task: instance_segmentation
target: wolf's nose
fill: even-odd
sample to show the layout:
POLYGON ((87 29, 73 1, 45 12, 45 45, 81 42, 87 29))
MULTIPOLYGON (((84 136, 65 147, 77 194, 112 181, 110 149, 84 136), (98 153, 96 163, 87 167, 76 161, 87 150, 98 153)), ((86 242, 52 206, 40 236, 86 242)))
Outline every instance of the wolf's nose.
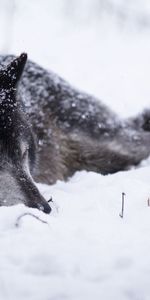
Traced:
POLYGON ((43 201, 45 202, 41 204, 37 204, 37 208, 40 210, 41 210, 45 213, 49 214, 51 211, 52 210, 49 204, 45 201, 43 201))
POLYGON ((49 204, 47 202, 44 206, 44 212, 48 214, 50 213, 52 209, 51 208, 49 204))

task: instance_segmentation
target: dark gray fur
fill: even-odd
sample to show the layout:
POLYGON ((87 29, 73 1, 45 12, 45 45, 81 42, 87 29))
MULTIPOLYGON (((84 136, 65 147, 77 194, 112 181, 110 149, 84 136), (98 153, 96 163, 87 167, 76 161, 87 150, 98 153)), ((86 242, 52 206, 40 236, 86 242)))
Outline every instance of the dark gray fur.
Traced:
MULTIPOLYGON (((55 74, 42 68, 29 60, 26 64, 23 74, 18 85, 17 94, 17 102, 21 103, 21 110, 23 115, 27 113, 29 121, 28 123, 32 125, 32 130, 38 142, 38 166, 33 176, 37 181, 53 184, 59 179, 64 181, 74 174, 75 171, 80 170, 94 171, 103 174, 108 174, 127 169, 132 165, 136 165, 149 156, 150 152, 150 144, 149 119, 150 113, 146 112, 136 118, 124 120, 121 119, 99 100, 89 95, 74 88, 61 78, 55 74)), ((12 56, 0 56, 0 63, 2 68, 11 62, 15 58, 12 56)), ((34 151, 30 151, 30 165, 34 164, 34 151)))

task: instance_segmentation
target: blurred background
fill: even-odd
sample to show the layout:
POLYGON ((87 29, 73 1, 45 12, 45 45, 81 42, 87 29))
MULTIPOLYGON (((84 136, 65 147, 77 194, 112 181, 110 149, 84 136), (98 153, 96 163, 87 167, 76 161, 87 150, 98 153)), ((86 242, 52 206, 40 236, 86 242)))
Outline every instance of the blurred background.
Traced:
POLYGON ((25 50, 30 58, 46 68, 52 70, 69 81, 73 85, 98 97, 123 116, 126 116, 135 114, 145 107, 150 106, 150 4, 150 0, 39 0, 0 0, 0 54, 19 54, 25 50))

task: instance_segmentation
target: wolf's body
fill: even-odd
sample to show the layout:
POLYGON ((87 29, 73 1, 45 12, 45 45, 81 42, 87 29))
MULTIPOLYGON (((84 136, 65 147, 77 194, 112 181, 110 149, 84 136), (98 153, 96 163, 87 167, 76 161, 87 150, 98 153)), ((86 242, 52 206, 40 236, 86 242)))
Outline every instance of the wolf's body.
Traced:
MULTIPOLYGON (((75 89, 55 74, 47 71, 29 60, 24 69, 21 79, 19 80, 16 97, 18 103, 22 103, 20 110, 23 115, 27 111, 29 120, 32 125, 32 129, 38 141, 38 145, 37 149, 38 155, 38 167, 33 175, 36 180, 47 183, 55 183, 57 179, 65 180, 72 175, 75 171, 85 169, 83 170, 93 171, 105 174, 127 169, 130 165, 136 165, 143 159, 147 158, 150 153, 149 113, 149 112, 134 119, 122 120, 114 113, 98 100, 91 96, 75 89)), ((12 56, 0 56, 0 63, 3 69, 15 58, 12 56)), ((33 173, 30 165, 34 164, 34 148, 33 146, 29 158, 29 168, 33 173)), ((29 142, 30 145, 32 139, 29 142)))

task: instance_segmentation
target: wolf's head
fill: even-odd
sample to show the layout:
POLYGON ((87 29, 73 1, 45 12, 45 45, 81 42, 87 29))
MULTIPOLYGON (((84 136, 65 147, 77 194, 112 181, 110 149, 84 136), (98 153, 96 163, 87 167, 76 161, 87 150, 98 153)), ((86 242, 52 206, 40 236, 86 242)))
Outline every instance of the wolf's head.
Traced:
POLYGON ((30 207, 35 207, 47 213, 51 212, 51 209, 49 205, 39 192, 35 185, 31 175, 34 167, 36 147, 31 127, 28 122, 20 99, 18 99, 17 92, 17 86, 21 77, 27 58, 27 54, 21 54, 18 58, 14 59, 10 64, 0 70, 0 205, 7 205, 7 206, 19 203, 23 203, 30 207))

